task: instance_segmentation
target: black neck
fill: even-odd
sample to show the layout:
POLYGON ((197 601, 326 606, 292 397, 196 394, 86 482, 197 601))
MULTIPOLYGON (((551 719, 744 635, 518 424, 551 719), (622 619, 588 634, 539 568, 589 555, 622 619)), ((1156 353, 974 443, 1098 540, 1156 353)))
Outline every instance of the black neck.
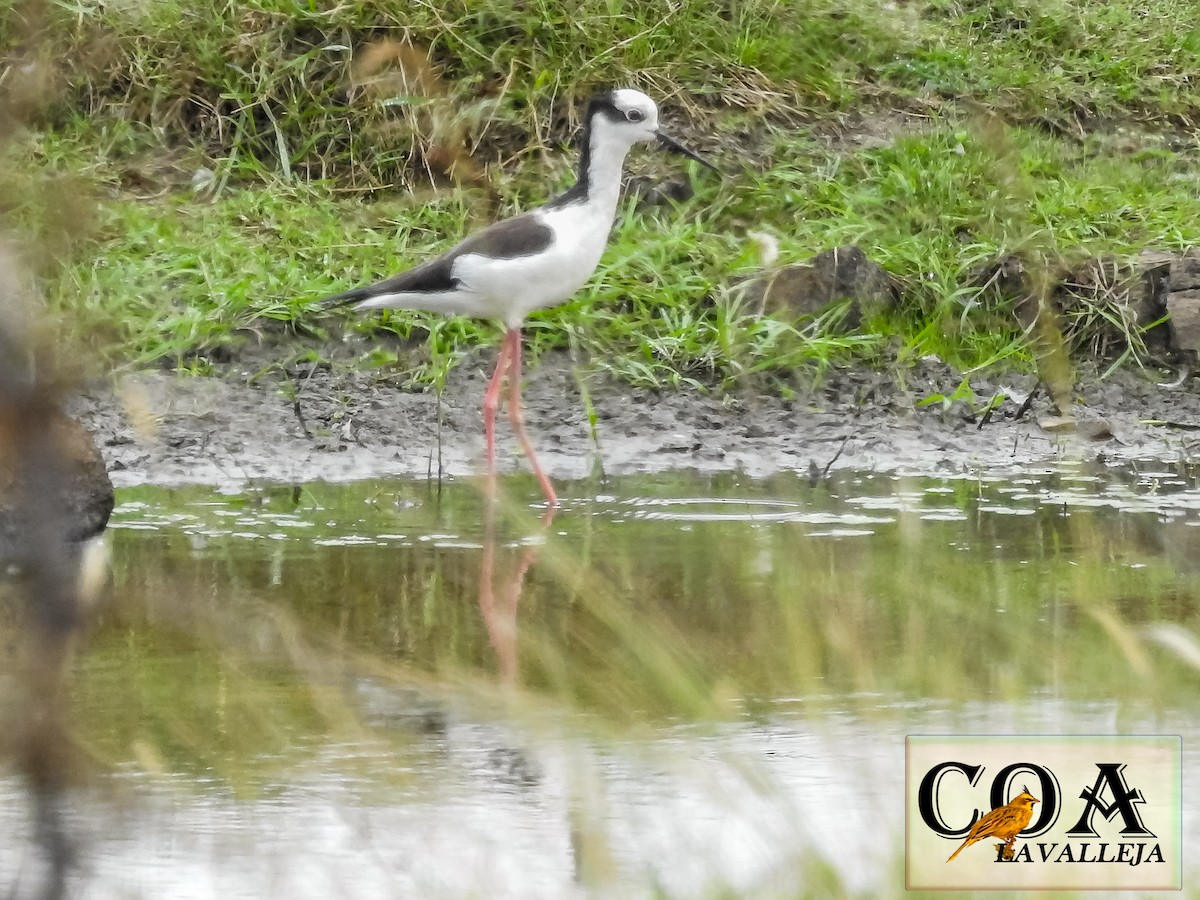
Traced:
POLYGON ((605 94, 592 99, 588 105, 582 137, 582 143, 576 183, 565 192, 546 204, 549 207, 559 207, 578 202, 587 202, 589 195, 590 185, 591 139, 593 124, 598 116, 606 116, 612 118, 621 116, 612 103, 611 94, 605 94))

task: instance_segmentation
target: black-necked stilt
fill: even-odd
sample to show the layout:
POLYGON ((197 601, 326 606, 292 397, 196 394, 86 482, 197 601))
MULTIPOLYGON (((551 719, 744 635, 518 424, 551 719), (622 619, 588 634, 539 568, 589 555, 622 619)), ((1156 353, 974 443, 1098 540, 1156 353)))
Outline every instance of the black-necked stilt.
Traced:
POLYGON ((499 319, 507 329, 504 342, 483 399, 489 494, 495 491, 495 417, 504 380, 509 382, 509 419, 550 507, 558 503, 553 487, 540 466, 523 423, 520 396, 521 362, 521 323, 531 311, 561 304, 582 286, 597 267, 615 218, 624 158, 634 143, 656 139, 668 149, 685 155, 717 172, 716 168, 659 129, 657 106, 651 98, 636 90, 617 89, 593 99, 588 107, 578 180, 572 188, 541 207, 484 228, 441 255, 392 278, 327 298, 328 303, 356 304, 356 309, 403 308, 499 319))

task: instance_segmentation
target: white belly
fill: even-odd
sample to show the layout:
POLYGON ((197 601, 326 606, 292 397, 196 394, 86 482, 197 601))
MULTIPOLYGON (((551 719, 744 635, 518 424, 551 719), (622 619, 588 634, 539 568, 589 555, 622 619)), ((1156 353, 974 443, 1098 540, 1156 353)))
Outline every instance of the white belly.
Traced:
POLYGON ((530 311, 562 304, 584 285, 594 272, 604 251, 612 225, 612 213, 586 204, 574 204, 563 208, 543 211, 538 217, 554 230, 555 238, 545 250, 532 256, 496 259, 473 255, 461 256, 454 264, 453 274, 461 283, 462 289, 478 296, 496 318, 502 319, 508 327, 516 327, 530 311))

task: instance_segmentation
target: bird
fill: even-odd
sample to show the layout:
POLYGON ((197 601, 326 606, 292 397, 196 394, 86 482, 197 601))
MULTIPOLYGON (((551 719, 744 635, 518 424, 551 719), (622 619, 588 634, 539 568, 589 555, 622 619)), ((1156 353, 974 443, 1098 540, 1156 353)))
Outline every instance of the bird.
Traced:
POLYGON ((1003 838, 1005 851, 1011 850, 1018 834, 1028 826, 1032 818, 1034 804, 1041 802, 1029 793, 1028 788, 1023 786, 1022 791, 1007 804, 993 809, 974 823, 964 841, 946 861, 951 862, 964 849, 974 843, 989 837, 1003 838))
POLYGON ((325 298, 325 306, 353 305, 355 311, 401 308, 500 320, 506 332, 483 399, 488 495, 495 496, 495 419, 504 385, 508 385, 508 418, 550 508, 558 505, 555 490, 539 463, 524 425, 520 389, 522 365, 521 327, 528 313, 562 304, 584 285, 594 272, 605 248, 616 214, 624 160, 635 143, 654 141, 720 174, 716 167, 661 129, 657 104, 643 92, 629 88, 619 88, 596 95, 587 105, 578 174, 573 186, 540 207, 484 227, 441 254, 395 276, 325 298))

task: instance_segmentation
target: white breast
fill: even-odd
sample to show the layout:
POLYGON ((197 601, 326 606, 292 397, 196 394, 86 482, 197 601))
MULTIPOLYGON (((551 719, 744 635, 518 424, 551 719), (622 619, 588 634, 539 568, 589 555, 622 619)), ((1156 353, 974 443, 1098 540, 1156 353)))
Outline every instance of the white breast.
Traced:
POLYGON ((473 254, 464 255, 455 261, 453 274, 462 284, 463 289, 477 295, 492 308, 492 315, 503 320, 508 327, 517 327, 529 312, 563 303, 582 287, 595 270, 604 251, 612 226, 612 212, 587 203, 577 203, 534 213, 555 233, 550 245, 541 252, 530 256, 507 259, 495 259, 473 254))

